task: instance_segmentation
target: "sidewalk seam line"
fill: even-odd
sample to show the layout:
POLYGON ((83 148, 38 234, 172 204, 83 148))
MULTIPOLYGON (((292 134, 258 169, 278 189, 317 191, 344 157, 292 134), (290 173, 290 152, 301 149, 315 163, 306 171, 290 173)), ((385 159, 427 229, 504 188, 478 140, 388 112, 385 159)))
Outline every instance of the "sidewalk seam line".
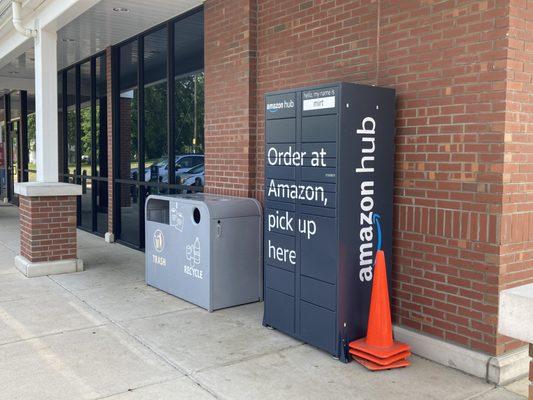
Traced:
POLYGON ((158 358, 184 376, 185 376, 204 390, 210 394, 216 399, 220 399, 220 397, 209 389, 205 387, 199 382, 195 380, 192 376, 165 356, 154 349, 147 343, 143 341, 140 337, 131 333, 119 322, 114 320, 103 313, 88 303, 83 299, 77 296, 74 292, 67 288, 57 281, 50 276, 47 277, 55 282, 59 286, 72 295, 84 303, 90 308, 108 320, 114 325, 121 330, 128 336, 133 339, 144 347, 148 350, 158 358))
POLYGON ((480 399, 482 395, 483 396, 491 392, 496 390, 499 387, 495 386, 491 387, 493 388, 489 388, 479 393, 467 397, 463 399, 466 400, 473 400, 480 399))
POLYGON ((66 333, 70 333, 99 328, 109 325, 110 324, 106 322, 106 323, 78 328, 62 330, 58 332, 49 333, 41 334, 43 335, 29 337, 3 343, 0 343, 0 347, 2 347, 21 343, 29 341, 56 336, 66 333))

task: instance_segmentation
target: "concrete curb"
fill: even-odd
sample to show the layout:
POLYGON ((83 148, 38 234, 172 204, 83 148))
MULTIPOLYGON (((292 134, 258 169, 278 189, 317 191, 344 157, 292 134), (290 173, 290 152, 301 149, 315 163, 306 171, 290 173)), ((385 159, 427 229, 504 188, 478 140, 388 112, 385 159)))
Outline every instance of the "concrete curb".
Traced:
POLYGON ((394 326, 395 339, 407 343, 411 346, 413 353, 430 360, 446 366, 454 368, 474 376, 481 378, 498 385, 505 385, 523 377, 527 376, 529 365, 528 347, 521 348, 509 353, 504 354, 500 356, 492 356, 455 345, 427 335, 398 326, 394 326))
POLYGON ((59 260, 55 261, 33 263, 21 255, 17 255, 15 258, 15 267, 28 278, 50 275, 54 275, 77 272, 83 271, 84 268, 82 259, 59 260))

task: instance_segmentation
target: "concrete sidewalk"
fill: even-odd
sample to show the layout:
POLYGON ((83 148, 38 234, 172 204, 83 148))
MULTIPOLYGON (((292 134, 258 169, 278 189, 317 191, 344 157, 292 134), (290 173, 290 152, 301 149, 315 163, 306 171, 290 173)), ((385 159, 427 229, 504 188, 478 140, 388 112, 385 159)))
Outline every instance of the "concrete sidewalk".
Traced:
POLYGON ((508 388, 497 387, 457 371, 414 356, 410 368, 373 374, 355 363, 343 364, 324 353, 261 325, 263 305, 258 303, 209 313, 197 307, 144 285, 144 254, 117 244, 106 244, 101 238, 79 231, 79 252, 87 270, 80 273, 27 279, 14 268, 13 259, 18 250, 18 215, 16 207, 0 207, 0 399, 114 399, 347 399, 437 399, 516 400, 525 398, 527 381, 515 383, 508 388))

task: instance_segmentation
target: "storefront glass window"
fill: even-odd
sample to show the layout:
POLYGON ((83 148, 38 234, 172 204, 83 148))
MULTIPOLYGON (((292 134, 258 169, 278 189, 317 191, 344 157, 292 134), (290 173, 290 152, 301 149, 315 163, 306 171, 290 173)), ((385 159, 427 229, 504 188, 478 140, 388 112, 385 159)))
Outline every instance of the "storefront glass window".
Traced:
POLYGON ((176 182, 184 185, 198 187, 203 186, 203 168, 199 167, 202 173, 191 173, 196 171, 195 167, 201 166, 204 162, 204 101, 203 44, 204 40, 203 13, 197 13, 175 23, 174 30, 174 117, 175 121, 174 150, 176 157, 176 171, 177 177, 176 182))
POLYGON ((96 192, 94 201, 97 214, 97 225, 96 230, 101 234, 107 233, 108 207, 108 181, 107 183, 108 171, 107 132, 107 104, 106 57, 103 55, 95 59, 95 91, 96 95, 95 102, 95 121, 96 125, 95 130, 95 148, 96 176, 98 179, 93 181, 94 191, 96 192))
POLYGON ((139 216, 139 207, 140 199, 139 188, 136 184, 139 180, 138 122, 138 103, 139 99, 138 82, 138 64, 139 60, 138 49, 138 41, 134 40, 120 48, 120 69, 119 73, 120 85, 119 111, 120 117, 118 136, 119 158, 120 156, 119 167, 120 179, 132 182, 119 182, 117 194, 120 198, 120 238, 139 247, 140 241, 139 227, 140 223, 139 216))
POLYGON ((80 108, 80 132, 81 158, 80 162, 81 166, 81 183, 82 187, 81 206, 81 218, 80 225, 87 230, 92 230, 93 221, 92 218, 92 185, 93 181, 87 177, 92 176, 92 145, 91 84, 91 63, 88 61, 80 65, 80 92, 79 96, 80 108))
POLYGON ((59 72, 57 77, 58 93, 58 173, 60 177, 60 181, 64 181, 65 165, 65 137, 63 123, 63 115, 64 117, 63 108, 63 72, 59 72))
POLYGON ((168 32, 167 27, 146 35, 144 39, 144 131, 145 177, 140 180, 165 183, 169 183, 169 165, 167 139, 168 138, 167 119, 167 43, 168 32))
MULTIPOLYGON (((67 85, 66 89, 67 93, 67 101, 66 105, 67 115, 67 125, 66 130, 67 134, 66 141, 67 153, 66 151, 67 159, 67 173, 72 175, 76 174, 77 143, 76 132, 76 68, 70 68, 67 72, 67 85)), ((73 177, 69 177, 70 183, 75 183, 75 179, 73 177)))
POLYGON ((138 41, 135 40, 125 45, 120 48, 120 102, 119 106, 120 118, 119 146, 120 150, 120 179, 127 179, 138 180, 139 155, 138 148, 138 115, 137 113, 139 96, 138 95, 138 41))
POLYGON ((28 115, 27 119, 28 129, 28 181, 32 182, 36 181, 36 166, 35 162, 36 154, 36 134, 35 117, 35 113, 32 109, 32 113, 28 115))

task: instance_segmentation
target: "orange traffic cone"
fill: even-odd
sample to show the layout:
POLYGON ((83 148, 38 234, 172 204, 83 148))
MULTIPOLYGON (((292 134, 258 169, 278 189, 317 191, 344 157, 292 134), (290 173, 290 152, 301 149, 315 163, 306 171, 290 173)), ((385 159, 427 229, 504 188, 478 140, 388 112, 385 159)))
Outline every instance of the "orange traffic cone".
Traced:
POLYGON ((406 358, 411 354, 409 345, 393 341, 393 337, 389 295, 388 290, 385 257, 383 250, 377 250, 372 288, 370 309, 367 330, 367 337, 354 341, 349 344, 350 350, 350 354, 360 363, 371 370, 379 370, 403 367, 410 365, 406 358))

